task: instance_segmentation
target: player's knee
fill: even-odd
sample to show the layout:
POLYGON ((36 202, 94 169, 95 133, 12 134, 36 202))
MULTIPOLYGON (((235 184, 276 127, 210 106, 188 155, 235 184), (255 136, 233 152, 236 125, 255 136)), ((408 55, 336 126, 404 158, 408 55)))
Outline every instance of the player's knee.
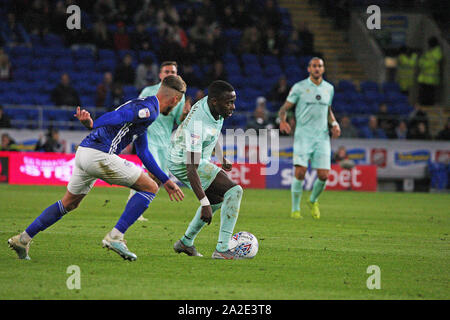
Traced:
POLYGON ((235 185, 235 186, 228 190, 227 193, 231 191, 232 191, 234 196, 239 199, 242 198, 243 192, 243 188, 239 185, 235 185))
POLYGON ((322 173, 318 173, 318 178, 323 181, 326 181, 328 178, 329 173, 327 172, 320 172, 322 173))
POLYGON ((142 191, 144 191, 156 194, 158 191, 159 187, 157 183, 153 180, 149 179, 148 183, 146 183, 146 184, 142 191))

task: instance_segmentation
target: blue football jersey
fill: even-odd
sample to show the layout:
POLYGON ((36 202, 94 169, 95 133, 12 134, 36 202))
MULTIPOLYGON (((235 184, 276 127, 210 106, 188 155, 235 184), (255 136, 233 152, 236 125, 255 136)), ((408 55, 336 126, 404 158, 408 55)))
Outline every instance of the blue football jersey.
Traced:
MULTIPOLYGON (((159 102, 155 95, 144 98, 138 98, 127 102, 120 106, 114 111, 105 114, 98 119, 99 120, 104 117, 108 117, 110 113, 126 111, 128 116, 132 114, 132 119, 124 119, 121 123, 112 125, 106 125, 96 128, 81 142, 80 146, 96 149, 111 154, 120 154, 123 149, 132 142, 134 137, 142 134, 146 134, 148 126, 156 119, 159 114, 159 102)), ((97 120, 94 122, 94 126, 97 120)))

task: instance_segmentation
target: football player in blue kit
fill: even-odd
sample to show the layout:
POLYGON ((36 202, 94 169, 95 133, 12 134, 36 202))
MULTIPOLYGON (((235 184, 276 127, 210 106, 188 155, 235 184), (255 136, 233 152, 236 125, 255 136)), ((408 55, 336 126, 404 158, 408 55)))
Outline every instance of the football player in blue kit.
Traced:
POLYGON ((93 121, 88 111, 78 107, 75 116, 84 126, 92 131, 81 143, 77 150, 75 157, 75 165, 64 196, 58 201, 44 210, 28 227, 25 231, 9 239, 8 244, 18 255, 19 259, 30 259, 28 253, 31 240, 36 234, 46 229, 55 223, 66 214, 76 208, 91 189, 97 179, 101 179, 109 183, 128 187, 137 191, 135 195, 129 200, 122 215, 115 226, 104 238, 102 242, 103 246, 119 254, 122 258, 132 261, 136 260, 137 256, 128 250, 124 237, 126 231, 148 207, 154 198, 158 188, 157 183, 139 167, 119 157, 120 152, 130 143, 134 142, 137 154, 147 169, 161 181, 171 200, 181 201, 184 197, 183 191, 160 169, 148 148, 147 127, 158 117, 159 113, 166 115, 179 103, 186 90, 186 83, 178 76, 167 76, 155 96, 131 100, 93 121))

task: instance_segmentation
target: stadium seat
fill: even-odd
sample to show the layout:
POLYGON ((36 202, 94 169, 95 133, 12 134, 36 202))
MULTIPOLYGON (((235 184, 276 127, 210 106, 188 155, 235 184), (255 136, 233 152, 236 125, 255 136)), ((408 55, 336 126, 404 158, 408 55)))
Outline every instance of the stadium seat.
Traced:
POLYGON ((338 91, 343 92, 356 92, 356 89, 353 83, 353 82, 346 80, 340 80, 338 84, 338 91))
POLYGON ((376 82, 372 81, 364 81, 360 83, 360 90, 365 93, 368 92, 378 92, 379 90, 378 85, 376 82))
POLYGON ((393 82, 385 82, 382 84, 382 88, 384 93, 391 92, 400 92, 400 88, 398 84, 399 83, 393 82))

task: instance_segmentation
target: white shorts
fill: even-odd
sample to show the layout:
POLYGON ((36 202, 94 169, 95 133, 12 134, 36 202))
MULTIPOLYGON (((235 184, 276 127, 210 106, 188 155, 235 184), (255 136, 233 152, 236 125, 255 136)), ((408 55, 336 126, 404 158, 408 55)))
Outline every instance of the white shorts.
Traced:
POLYGON ((133 163, 121 158, 114 154, 110 154, 94 149, 79 146, 75 156, 75 163, 73 171, 67 187, 69 192, 76 195, 83 194, 87 194, 92 188, 96 180, 100 179, 110 184, 112 184, 130 187, 135 184, 143 170, 133 163))

